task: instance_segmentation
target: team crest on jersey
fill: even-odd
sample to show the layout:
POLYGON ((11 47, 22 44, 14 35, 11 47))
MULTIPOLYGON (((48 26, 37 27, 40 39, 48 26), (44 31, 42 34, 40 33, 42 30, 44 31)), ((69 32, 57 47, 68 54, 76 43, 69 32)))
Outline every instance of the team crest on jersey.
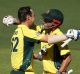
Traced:
POLYGON ((40 32, 36 32, 36 34, 38 37, 41 33, 40 32))

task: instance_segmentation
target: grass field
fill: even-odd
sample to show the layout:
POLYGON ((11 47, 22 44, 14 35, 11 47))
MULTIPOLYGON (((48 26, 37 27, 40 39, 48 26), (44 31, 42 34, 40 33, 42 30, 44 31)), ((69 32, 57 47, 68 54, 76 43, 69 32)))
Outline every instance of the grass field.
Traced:
MULTIPOLYGON (((51 8, 56 8, 61 10, 64 14, 64 21, 62 27, 63 28, 61 28, 64 33, 68 30, 67 29, 71 28, 80 29, 80 0, 0 0, 0 59, 1 57, 0 62, 0 74, 9 74, 11 68, 10 63, 10 48, 11 44, 10 43, 10 39, 12 35, 14 30, 17 27, 11 26, 8 28, 2 24, 2 19, 5 15, 9 15, 10 14, 16 16, 17 16, 17 9, 22 6, 26 6, 28 5, 32 6, 33 10, 34 9, 36 16, 36 21, 34 22, 39 23, 39 21, 41 17, 40 15, 42 15, 40 14, 51 8)), ((69 68, 71 69, 71 67, 74 71, 73 74, 80 74, 80 40, 76 42, 74 41, 70 43, 70 46, 73 59, 71 64, 69 68)), ((36 74, 41 74, 42 70, 42 63, 38 61, 35 61, 35 68, 36 74)), ((36 45, 35 50, 36 52, 37 47, 36 45)))

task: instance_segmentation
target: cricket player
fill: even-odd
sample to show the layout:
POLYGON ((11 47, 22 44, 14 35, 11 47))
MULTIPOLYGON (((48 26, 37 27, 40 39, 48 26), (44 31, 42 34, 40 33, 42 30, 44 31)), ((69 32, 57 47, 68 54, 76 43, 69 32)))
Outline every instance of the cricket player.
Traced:
POLYGON ((32 62, 33 64, 32 60, 33 61, 32 59, 33 55, 33 51, 34 45, 35 43, 39 43, 41 41, 48 42, 48 35, 44 35, 37 32, 31 29, 28 29, 32 26, 32 22, 33 23, 35 18, 33 10, 29 7, 21 7, 18 11, 18 18, 20 22, 20 24, 19 24, 17 29, 15 31, 13 35, 11 40, 12 46, 12 47, 11 62, 13 70, 11 73, 11 74, 15 74, 19 73, 24 74, 34 74, 34 72, 32 68, 31 67, 33 66, 32 62), (32 64, 32 66, 29 65, 32 64))
MULTIPOLYGON (((43 42, 41 42, 41 54, 40 55, 43 56, 43 60, 42 58, 44 73, 42 74, 66 74, 67 72, 67 68, 71 61, 71 56, 70 51, 67 45, 63 48, 62 49, 61 44, 64 42, 59 42, 55 44, 50 44, 43 42)), ((44 34, 53 35, 63 35, 62 31, 60 30, 59 26, 62 25, 64 19, 63 14, 62 12, 57 9, 51 9, 49 10, 45 13, 42 14, 43 19, 44 23, 44 29, 42 33, 44 34)), ((37 30, 42 31, 42 27, 39 27, 38 25, 37 30)), ((35 53, 34 57, 36 55, 37 57, 36 58, 40 59, 40 58, 39 54, 37 55, 35 53)))
MULTIPOLYGON (((53 43, 53 44, 58 42, 63 41, 69 38, 71 38, 75 39, 79 36, 76 37, 76 36, 78 32, 76 30, 76 34, 75 35, 73 30, 72 32, 67 31, 69 32, 65 35, 49 35, 41 34, 37 31, 30 29, 35 19, 34 13, 32 9, 29 7, 21 7, 20 9, 19 7, 18 14, 19 23, 20 23, 14 33, 11 39, 12 46, 11 55, 11 62, 13 70, 12 70, 11 74, 34 74, 34 71, 32 67, 33 65, 33 58, 32 60, 33 56, 33 51, 35 43, 45 42, 51 44, 49 43, 53 43)), ((11 17, 8 17, 8 16, 3 19, 4 20, 3 23, 8 25, 9 24, 13 23, 14 22, 11 22, 15 20, 11 17)))

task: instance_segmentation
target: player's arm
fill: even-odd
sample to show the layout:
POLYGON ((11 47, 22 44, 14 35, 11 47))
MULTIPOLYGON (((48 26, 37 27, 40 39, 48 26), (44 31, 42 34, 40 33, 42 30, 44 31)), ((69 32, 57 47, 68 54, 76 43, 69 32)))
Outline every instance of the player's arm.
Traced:
MULTIPOLYGON (((51 36, 51 35, 45 35, 43 37, 39 38, 40 41, 42 41, 42 42, 47 42, 51 44, 51 43, 57 43, 57 42, 63 41, 69 38, 78 39, 78 37, 80 37, 80 31, 77 30, 74 30, 74 29, 73 30, 70 30, 68 31, 67 35, 53 35, 51 36)), ((6 16, 3 18, 3 23, 8 26, 14 23, 16 23, 19 24, 21 22, 17 21, 13 16, 6 16)), ((36 33, 33 33, 32 35, 36 33)), ((36 37, 35 38, 36 38, 36 37)), ((38 38, 37 39, 38 39, 38 38)))
POLYGON ((62 56, 63 60, 61 66, 59 70, 61 72, 66 72, 68 66, 71 61, 71 54, 69 53, 67 54, 62 56))
POLYGON ((60 54, 62 58, 61 67, 60 65, 59 72, 63 73, 62 72, 66 73, 68 67, 72 59, 71 56, 70 50, 67 44, 65 47, 61 47, 61 44, 63 43, 59 43, 60 54))
POLYGON ((53 36, 49 35, 45 35, 38 32, 34 30, 30 29, 26 30, 27 29, 22 30, 24 31, 25 36, 32 39, 36 42, 38 41, 42 42, 53 43, 54 45, 54 43, 66 40, 68 37, 65 35, 51 35, 53 36))
POLYGON ((34 53, 33 57, 34 55, 34 59, 42 61, 40 60, 44 59, 42 58, 47 55, 47 48, 48 47, 44 46, 39 50, 42 50, 36 53, 34 53))
POLYGON ((44 41, 44 39, 46 43, 47 41, 50 45, 51 44, 63 41, 70 38, 75 40, 80 38, 80 30, 70 29, 69 29, 66 34, 67 35, 46 35, 40 40, 44 41))
POLYGON ((12 24, 16 25, 20 24, 19 20, 17 20, 17 19, 10 15, 3 17, 3 24, 5 24, 7 26, 14 25, 12 24))
MULTIPOLYGON (((58 36, 54 35, 54 36, 45 35, 39 40, 42 42, 54 43, 57 42, 62 41, 67 39, 68 38, 64 35, 62 36, 58 36)), ((3 18, 3 23, 8 26, 14 24, 19 24, 20 23, 17 19, 10 15, 6 16, 3 18)), ((31 32, 35 35, 35 31, 34 34, 33 32, 31 32)))
POLYGON ((63 41, 67 39, 69 38, 65 35, 51 35, 53 36, 49 35, 48 38, 48 43, 51 44, 63 41))
POLYGON ((79 38, 80 36, 80 31, 72 29, 73 30, 69 29, 71 30, 68 30, 66 34, 58 35, 43 35, 40 39, 41 42, 46 42, 50 44, 54 44, 55 43, 64 41, 70 38, 75 40, 79 38))
MULTIPOLYGON (((67 69, 72 59, 71 56, 70 52, 68 52, 68 53, 62 56, 63 61, 62 61, 61 65, 56 74, 66 74, 67 73, 67 69)), ((66 51, 65 50, 65 52, 66 52, 66 51)))

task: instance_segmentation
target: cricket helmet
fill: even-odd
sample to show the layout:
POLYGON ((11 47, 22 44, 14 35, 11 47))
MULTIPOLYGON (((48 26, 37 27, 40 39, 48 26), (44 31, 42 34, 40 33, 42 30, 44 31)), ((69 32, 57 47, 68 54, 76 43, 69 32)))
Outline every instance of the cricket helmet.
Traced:
POLYGON ((60 10, 56 9, 51 9, 49 10, 45 13, 42 14, 43 20, 45 23, 49 23, 53 22, 53 25, 51 26, 55 27, 59 27, 63 22, 64 18, 63 14, 60 10))

